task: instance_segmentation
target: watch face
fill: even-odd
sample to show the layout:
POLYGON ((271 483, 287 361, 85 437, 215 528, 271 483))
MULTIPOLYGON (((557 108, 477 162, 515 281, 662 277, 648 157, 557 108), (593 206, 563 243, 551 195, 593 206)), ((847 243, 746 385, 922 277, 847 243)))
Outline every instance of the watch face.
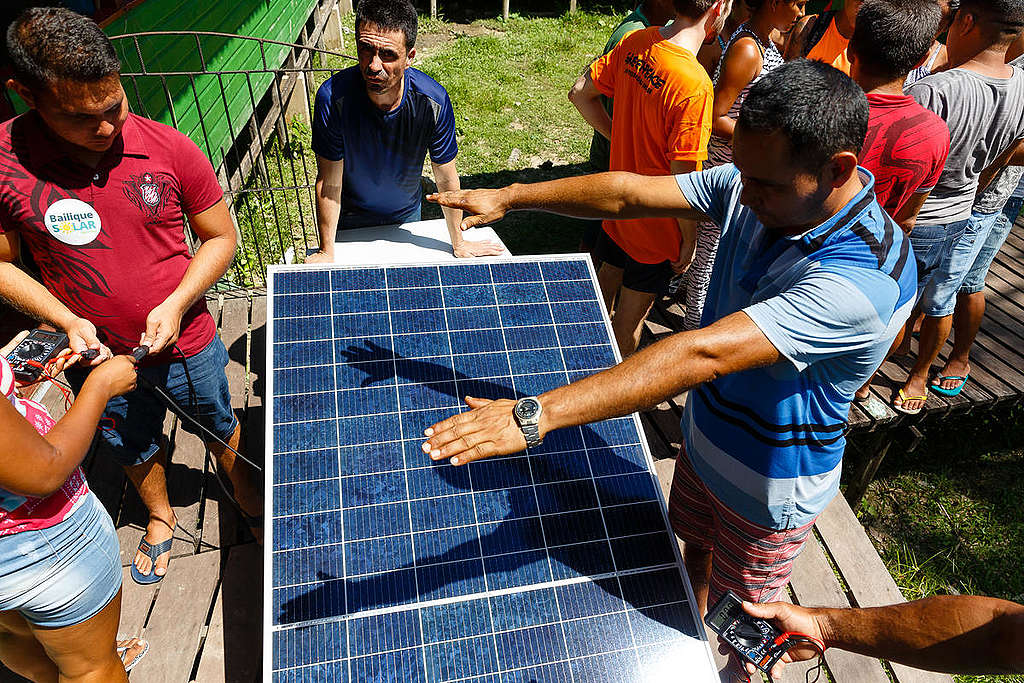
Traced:
POLYGON ((533 399, 527 399, 518 403, 515 410, 518 417, 524 420, 529 420, 535 417, 540 412, 540 406, 539 402, 533 399))

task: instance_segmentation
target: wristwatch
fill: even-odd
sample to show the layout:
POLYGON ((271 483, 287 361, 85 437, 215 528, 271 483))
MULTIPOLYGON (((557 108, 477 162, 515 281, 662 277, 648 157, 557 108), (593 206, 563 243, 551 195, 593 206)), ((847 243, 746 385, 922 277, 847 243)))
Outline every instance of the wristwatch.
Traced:
POLYGON ((542 406, 537 397, 526 397, 517 401, 513 411, 515 419, 525 437, 528 448, 539 446, 543 440, 539 432, 539 419, 542 413, 542 406))

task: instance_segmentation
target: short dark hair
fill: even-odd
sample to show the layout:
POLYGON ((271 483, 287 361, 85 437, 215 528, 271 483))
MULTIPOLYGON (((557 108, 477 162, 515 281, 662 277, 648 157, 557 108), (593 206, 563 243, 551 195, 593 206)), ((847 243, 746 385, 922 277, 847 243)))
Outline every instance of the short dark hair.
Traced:
POLYGON ((1012 41, 1024 28, 1024 0, 961 0, 959 11, 970 13, 978 19, 979 26, 990 34, 994 42, 999 43, 1012 41))
POLYGON ((53 7, 41 7, 25 9, 9 27, 7 33, 7 46, 15 79, 30 89, 37 89, 62 80, 83 83, 93 83, 118 74, 121 68, 120 61, 110 40, 92 19, 65 8, 53 7))
POLYGON ((673 6, 676 12, 685 17, 695 20, 703 16, 711 9, 717 0, 673 0, 673 6))
POLYGON ((418 27, 418 19, 416 11, 410 0, 360 0, 356 9, 355 28, 358 35, 362 23, 369 23, 389 31, 402 31, 405 37, 405 46, 407 51, 412 49, 415 45, 418 27))
POLYGON ((831 66, 815 60, 799 59, 786 63, 769 72, 752 86, 740 109, 737 125, 745 131, 767 133, 780 132, 787 138, 792 158, 807 171, 817 172, 836 153, 847 151, 859 154, 866 135, 869 115, 868 102, 862 89, 844 73, 831 66))
POLYGON ((852 37, 849 44, 849 51, 856 56, 859 65, 873 75, 890 79, 903 78, 926 57, 935 39, 942 17, 942 11, 936 0, 865 0, 858 12, 852 37))

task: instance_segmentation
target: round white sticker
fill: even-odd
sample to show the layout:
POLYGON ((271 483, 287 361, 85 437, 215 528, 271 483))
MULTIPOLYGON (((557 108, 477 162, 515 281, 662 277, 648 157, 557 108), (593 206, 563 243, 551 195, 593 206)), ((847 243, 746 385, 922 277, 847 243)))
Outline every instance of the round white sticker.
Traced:
POLYGON ((60 241, 70 245, 84 245, 93 241, 98 235, 101 229, 101 221, 99 215, 92 206, 80 200, 68 198, 59 200, 50 205, 45 212, 44 221, 46 228, 51 235, 60 241))

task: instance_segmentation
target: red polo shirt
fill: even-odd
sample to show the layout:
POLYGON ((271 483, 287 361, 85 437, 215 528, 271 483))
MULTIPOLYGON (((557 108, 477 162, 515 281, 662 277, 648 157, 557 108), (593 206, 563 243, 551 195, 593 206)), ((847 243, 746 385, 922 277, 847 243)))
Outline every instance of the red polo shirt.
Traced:
MULTIPOLYGON (((120 136, 95 169, 74 161, 33 111, 0 125, 0 231, 19 235, 40 268, 45 287, 77 315, 91 321, 114 353, 124 353, 137 345, 146 328, 147 314, 178 287, 191 260, 184 234, 184 216, 206 211, 224 196, 210 162, 188 137, 165 125, 130 114, 120 136)), ((202 299, 183 316, 178 345, 187 357, 200 352, 212 339, 217 329, 202 299)))

